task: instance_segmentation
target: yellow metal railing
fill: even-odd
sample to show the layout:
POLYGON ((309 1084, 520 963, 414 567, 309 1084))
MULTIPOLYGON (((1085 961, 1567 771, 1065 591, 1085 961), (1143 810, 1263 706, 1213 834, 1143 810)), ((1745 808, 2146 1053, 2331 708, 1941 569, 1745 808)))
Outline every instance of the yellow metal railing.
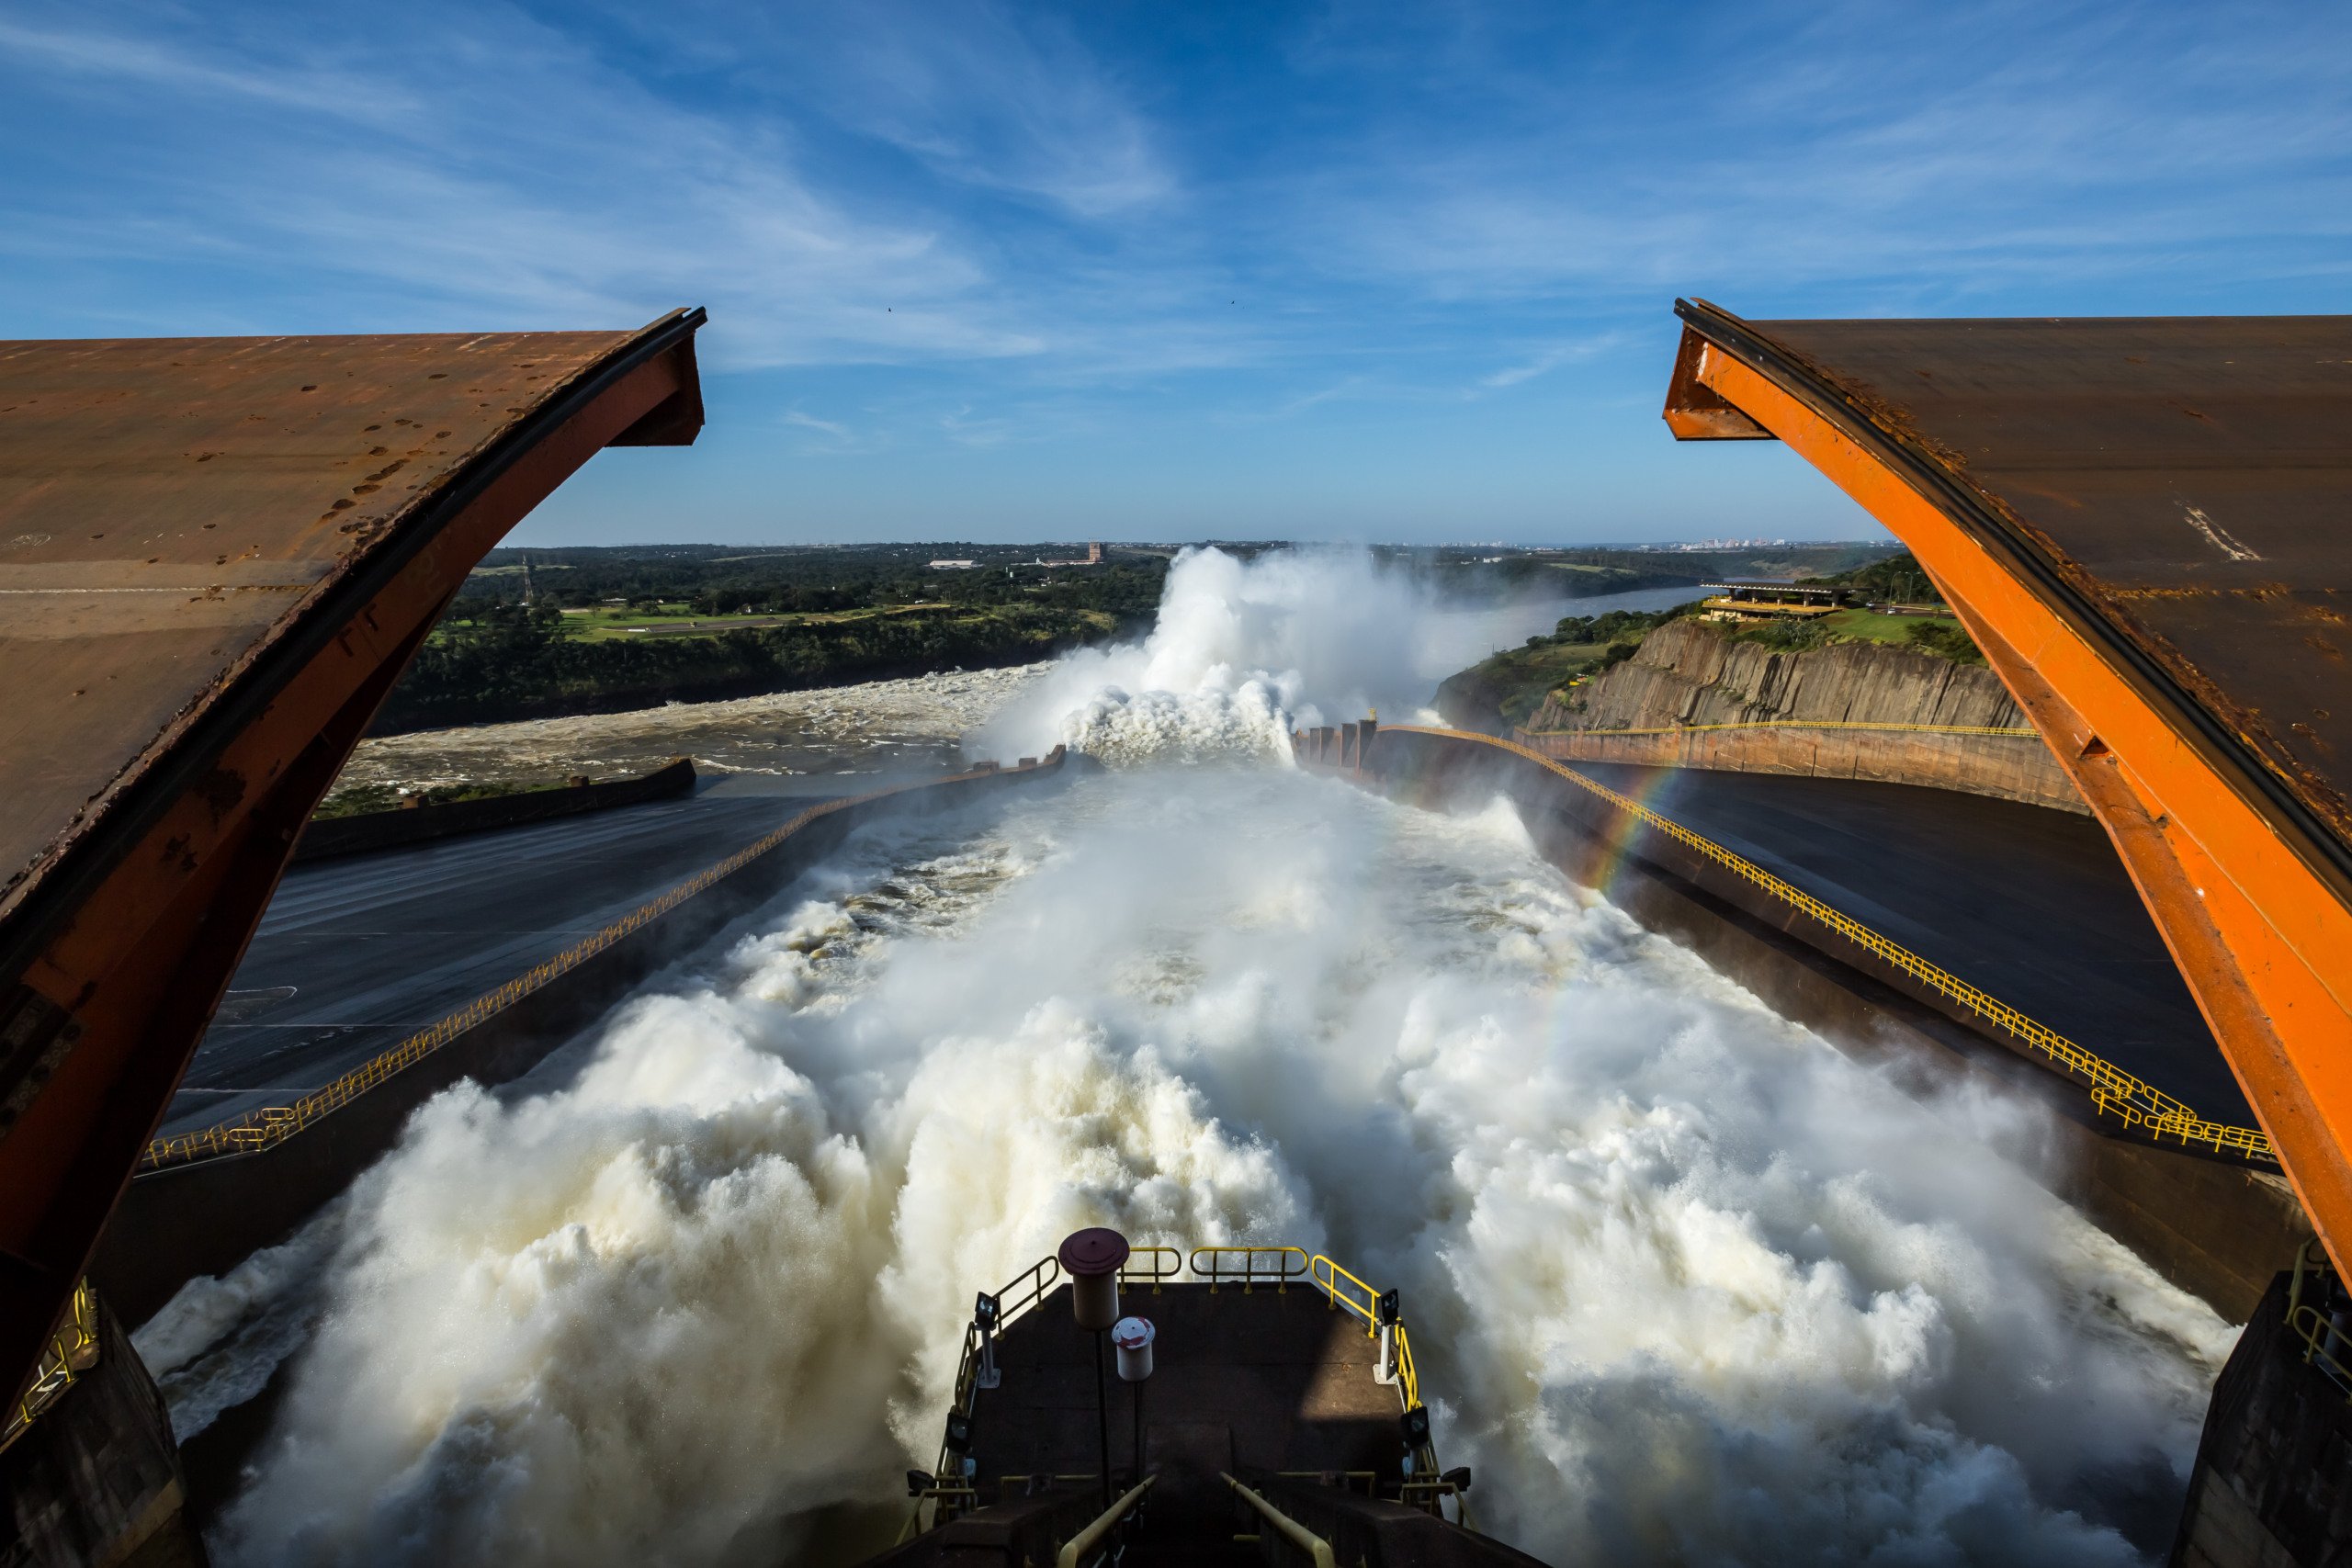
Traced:
POLYGON ((1634 737, 1762 729, 1816 729, 1916 733, 2003 738, 2040 738, 2039 731, 2030 727, 1976 727, 1883 722, 1782 719, 1630 728, 1517 729, 1518 734, 1534 736, 1634 737))
POLYGON ((2308 1304, 2294 1307, 2288 1315, 2288 1329, 2301 1345, 2304 1361, 2316 1367, 2348 1398, 2352 1398, 2352 1373, 2330 1348, 2352 1355, 2352 1344, 2330 1319, 2308 1304))
POLYGON ((1228 1472, 1220 1472, 1220 1476, 1245 1503, 1295 1547, 1308 1555, 1314 1568, 1335 1568, 1335 1558, 1329 1543, 1282 1512, 1260 1494, 1240 1482, 1228 1472))
MULTIPOLYGON (((1326 1256, 1291 1246, 1212 1245, 1189 1249, 1155 1246, 1134 1247, 1121 1274, 1122 1283, 1151 1281, 1155 1288, 1186 1271, 1209 1284, 1213 1294, 1223 1282, 1268 1283, 1284 1291, 1289 1281, 1304 1280, 1323 1291, 1334 1311, 1343 1308, 1365 1323, 1367 1337, 1377 1337, 1379 1292, 1326 1256), (1185 1259, 1182 1271, 1173 1265, 1180 1257, 1185 1259)), ((962 1455, 944 1437, 928 1486, 919 1491, 899 1538, 902 1542, 927 1529, 935 1529, 978 1503, 977 1490, 965 1483, 962 1455), (925 1501, 934 1505, 927 1526, 922 1510, 925 1501)), ((1063 1279, 1057 1258, 1048 1254, 996 1292, 998 1335, 1042 1302, 1063 1279)), ((967 1324, 958 1368, 952 1387, 948 1425, 969 1424, 978 1390, 983 1337, 977 1321, 967 1324)), ((1409 1338, 1401 1321, 1392 1325, 1394 1369, 1403 1412, 1422 1406, 1409 1338)), ((1452 1483, 1438 1486, 1434 1449, 1425 1442, 1415 1456, 1420 1472, 1407 1498, 1436 1512, 1438 1494, 1453 1495, 1452 1483)), ((1053 1476, 1056 1481, 1093 1480, 1094 1476, 1053 1476)), ((1009 1482, 1025 1477, 999 1477, 1000 1495, 1009 1482)))
POLYGON ((1118 1524, 1127 1517, 1156 1481, 1157 1475, 1146 1476, 1061 1547, 1057 1558, 1057 1568, 1079 1568, 1081 1560, 1095 1550, 1118 1524))
POLYGON ((2207 1122, 2184 1103, 1747 860, 1639 803, 1528 747, 1492 736, 1434 728, 1395 726, 1383 733, 1414 733, 1476 743, 1518 755, 1551 772, 1808 917, 1967 1011, 2034 1049, 2088 1088, 2095 1109, 2161 1141, 2168 1139, 2274 1163, 2278 1157, 2265 1132, 2207 1122))
POLYGON ((2352 1374, 2337 1353, 2352 1356, 2352 1340, 2339 1323, 2340 1309, 2324 1312, 2303 1299, 2308 1289, 2319 1292, 2324 1301, 2335 1299, 2340 1293, 2334 1282, 2333 1267, 2324 1250, 2313 1237, 2299 1247, 2294 1262, 2285 1316, 2286 1329, 2302 1346, 2302 1359, 2332 1382, 2337 1390, 2352 1399, 2352 1374))
POLYGON ((1209 1281, 1213 1294, 1221 1283, 1241 1280, 1247 1292, 1257 1283, 1271 1283, 1283 1292, 1290 1280, 1306 1277, 1310 1271, 1310 1256, 1296 1247, 1266 1246, 1210 1246, 1193 1248, 1188 1261, 1192 1273, 1209 1281))
MULTIPOLYGON (((818 819, 849 807, 902 793, 1006 771, 990 766, 949 778, 902 784, 824 803, 801 812, 758 840, 675 886, 578 943, 501 986, 325 1086, 285 1106, 262 1108, 215 1126, 153 1140, 141 1158, 140 1168, 145 1170, 254 1152, 273 1145, 353 1100, 772 851, 818 819)), ((1031 767, 1057 765, 1058 758, 1052 757, 1031 767)))
POLYGON ((1318 1254, 1309 1262, 1310 1277, 1338 1306, 1343 1306, 1369 1325, 1374 1321, 1379 1292, 1327 1256, 1318 1254), (1360 1302, 1351 1292, 1362 1292, 1360 1302))
POLYGON ((13 1444, 74 1382, 98 1361, 97 1297, 86 1278, 76 1286, 64 1318, 44 1349, 30 1386, 8 1415, 5 1427, 0 1428, 0 1451, 13 1444))
MULTIPOLYGON (((1324 1291, 1334 1307, 1345 1309, 1364 1323, 1367 1337, 1377 1337, 1377 1303, 1381 1293, 1328 1257, 1317 1254, 1310 1262, 1310 1280, 1324 1291)), ((1418 1376, 1406 1327, 1400 1321, 1393 1325, 1395 1371, 1404 1405, 1408 1409, 1422 1403, 1418 1388, 1418 1376)))

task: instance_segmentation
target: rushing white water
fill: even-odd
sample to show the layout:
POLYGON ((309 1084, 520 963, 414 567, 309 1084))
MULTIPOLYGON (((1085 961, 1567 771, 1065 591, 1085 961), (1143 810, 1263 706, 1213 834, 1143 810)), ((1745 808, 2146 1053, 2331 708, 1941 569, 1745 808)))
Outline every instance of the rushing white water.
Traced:
POLYGON ((1506 628, 1547 629, 1563 601, 1468 614, 1440 610, 1427 586, 1401 572, 1380 570, 1366 555, 1336 550, 1273 553, 1245 562, 1212 548, 1181 554, 1171 567, 1154 629, 1144 641, 1067 655, 976 733, 967 747, 987 756, 1037 753, 1060 741, 1116 765, 1225 756, 1287 757, 1292 728, 1360 717, 1379 707, 1400 718, 1415 715, 1443 676, 1485 655, 1487 636, 1506 628))
MULTIPOLYGON (((1116 1224, 1138 1242, 1284 1241, 1328 1251, 1405 1297, 1446 1461, 1476 1466, 1484 1524, 1555 1562, 2127 1562, 2163 1544, 2229 1329, 1991 1151, 2029 1111, 1996 1101, 1921 1107, 1542 863, 1508 808, 1442 818, 1286 769, 1235 765, 1120 770, 980 816, 876 826, 704 959, 664 977, 504 1096, 460 1087, 424 1109, 398 1149, 295 1244, 186 1292, 139 1337, 186 1430, 292 1352, 290 1393, 215 1547, 226 1562, 754 1562, 801 1551, 850 1505, 888 1503, 935 1438, 968 1305, 1085 1223, 1116 1224)), ((1313 702, 1309 654, 1200 650, 1165 695, 1211 728, 1247 720, 1250 682, 1313 702)))

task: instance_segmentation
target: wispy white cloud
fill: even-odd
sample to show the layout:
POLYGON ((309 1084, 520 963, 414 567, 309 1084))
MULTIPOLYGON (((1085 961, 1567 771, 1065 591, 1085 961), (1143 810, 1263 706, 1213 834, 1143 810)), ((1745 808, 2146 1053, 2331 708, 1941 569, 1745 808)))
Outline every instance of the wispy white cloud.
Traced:
POLYGON ((852 431, 841 423, 820 419, 799 411, 788 411, 781 416, 784 423, 817 431, 840 442, 845 443, 854 439, 852 431))
MULTIPOLYGON (((435 51, 384 50, 368 57, 363 85, 349 69, 324 74, 186 35, 138 38, 103 24, 40 30, 40 59, 73 61, 73 79, 50 83, 96 118, 141 98, 153 136, 135 163, 149 188, 79 204, 69 190, 45 214, 14 202, 20 228, 74 232, 90 251, 163 263, 192 248, 233 256, 257 270, 299 269, 346 279, 346 295, 414 325, 418 301, 444 325, 491 317, 544 326, 637 321, 680 302, 707 302, 715 313, 708 345, 718 366, 1026 356, 1046 349, 1052 334, 1017 304, 993 295, 978 252, 933 221, 811 180, 786 124, 733 121, 673 104, 598 60, 589 49, 515 12, 486 7, 411 20, 441 35, 435 51), (157 112, 156 95, 243 97, 249 107, 300 114, 157 112), (172 138, 173 122, 203 123, 203 135, 172 138), (355 100, 379 106, 364 118, 341 112, 355 100)), ((255 326, 318 324, 269 319, 284 299, 254 299, 255 326)))
POLYGON ((1076 39, 1068 26, 1042 8, 910 0, 857 0, 793 16, 792 24, 804 39, 816 31, 826 44, 810 52, 822 69, 800 76, 808 95, 845 125, 899 146, 950 179, 1036 197, 1085 218, 1106 218, 1168 198, 1178 184, 1159 139, 1126 85, 1076 39))
POLYGON ((941 415, 937 424, 951 441, 967 447, 989 447, 1001 446, 1015 437, 1018 427, 1013 420, 1001 416, 976 416, 970 404, 966 404, 941 415))
POLYGON ((1478 386, 1489 389, 1504 389, 1532 380, 1566 365, 1586 360, 1608 348, 1623 344, 1623 333, 1548 345, 1522 362, 1494 372, 1479 379, 1478 386))
POLYGON ((13 58, 20 71, 28 66, 67 74, 133 82, 172 92, 247 100, 359 120, 389 121, 414 112, 416 105, 386 84, 320 65, 280 62, 266 67, 231 57, 206 58, 128 32, 85 30, 70 26, 36 28, 0 17, 0 51, 13 58))
MULTIPOLYGON (((2307 268, 2331 238, 2351 236, 2352 172, 2342 149, 2352 125, 2347 17, 2278 7, 2260 25, 2200 7, 2164 11, 1989 0, 1905 26, 1878 6, 1768 6, 1721 20, 1740 30, 1709 50, 1678 46, 1714 29, 1696 25, 1667 39, 1635 20, 1587 40, 1582 59, 1464 26, 1432 47, 1431 95, 1363 136, 1351 161, 1317 167, 1295 204, 1320 265, 1461 300, 1532 300, 1563 289, 1653 295, 1732 274, 1773 294, 1909 280, 1919 298, 2164 273, 2202 255, 2204 268, 2307 268), (2249 237, 2291 234, 2299 252, 2245 256, 2249 237), (1480 110, 1441 132, 1453 93, 1476 96, 1480 110), (1550 69, 1540 81, 1520 67, 1528 57, 1550 69)), ((1324 52, 1341 59, 1355 43, 1345 34, 1324 52)))
POLYGON ((806 433, 796 451, 802 457, 858 457, 890 450, 897 445, 890 429, 878 422, 863 430, 840 421, 822 419, 798 409, 789 409, 778 416, 778 423, 791 430, 806 433))
MULTIPOLYGON (((629 324, 684 302, 711 308, 703 362, 786 457, 877 458, 872 472, 961 505, 952 481, 907 475, 1063 461, 1168 494, 1204 493, 1214 453, 1260 439, 1295 495, 1342 470, 1386 504, 1388 472, 1459 476, 1465 450, 1494 493, 1533 494, 1558 471, 1498 460, 1495 433, 1567 408, 1607 427, 1584 450, 1630 473, 1651 436, 1672 295, 1701 292, 1755 314, 2340 308, 2352 257, 2352 15, 2338 7, 2117 7, 2089 0, 1970 0, 1910 13, 1869 0, 1698 0, 1683 12, 1470 0, 1329 0, 1311 9, 1119 8, 989 0, 674 0, 655 11, 621 0, 415 0, 398 18, 284 0, 9 0, 0 22, 0 132, 15 157, 0 193, 0 331, 283 331, 629 324), (1343 444, 1380 421, 1433 433, 1408 442, 1343 444)), ((1447 516, 1472 515, 1481 491, 1430 478, 1447 516)))

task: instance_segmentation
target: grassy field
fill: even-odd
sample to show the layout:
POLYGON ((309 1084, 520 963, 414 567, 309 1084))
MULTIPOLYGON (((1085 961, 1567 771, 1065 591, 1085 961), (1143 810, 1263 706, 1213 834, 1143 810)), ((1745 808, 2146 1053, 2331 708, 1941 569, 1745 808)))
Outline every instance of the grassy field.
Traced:
POLYGON ((1871 641, 1903 646, 1912 643, 1911 627, 1928 626, 1961 629, 1956 618, 1947 615, 1927 616, 1881 615, 1865 609, 1845 609, 1823 617, 1817 623, 1825 627, 1831 641, 1871 641))
MULTIPOLYGON (((825 625, 951 608, 944 602, 879 606, 850 610, 777 614, 697 615, 689 603, 666 601, 654 607, 616 606, 565 610, 556 630, 560 637, 575 641, 632 640, 645 637, 712 637, 729 630, 825 625)), ((445 643, 472 631, 475 622, 463 616, 451 616, 435 628, 433 639, 445 643)))

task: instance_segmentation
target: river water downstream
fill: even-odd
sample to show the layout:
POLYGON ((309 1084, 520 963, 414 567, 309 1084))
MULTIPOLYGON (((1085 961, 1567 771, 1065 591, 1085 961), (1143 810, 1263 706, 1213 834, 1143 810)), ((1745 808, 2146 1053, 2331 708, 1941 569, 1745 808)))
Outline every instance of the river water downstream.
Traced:
POLYGON ((1249 739, 1303 714, 1311 674, 1163 642, 1087 671, 1096 694, 1058 715, 1000 713, 998 733, 1026 739, 1048 721, 1125 765, 977 814, 875 825, 727 939, 657 980, 525 1081, 496 1093, 460 1086, 420 1111, 401 1146, 296 1240, 185 1292, 138 1336, 185 1435, 282 1363, 291 1392, 213 1546, 226 1562, 763 1562, 830 1549, 842 1517, 887 1506, 933 1447, 969 1305, 1085 1224, 1115 1224, 1138 1243, 1283 1242, 1327 1252, 1404 1298, 1445 1462, 1475 1466, 1484 1525, 1557 1562, 2131 1562, 2162 1555, 2229 1327, 1985 1147, 1983 1135, 2032 1111, 1994 1100, 1921 1107, 1543 863, 1508 808, 1439 817, 1296 772, 1249 739))

